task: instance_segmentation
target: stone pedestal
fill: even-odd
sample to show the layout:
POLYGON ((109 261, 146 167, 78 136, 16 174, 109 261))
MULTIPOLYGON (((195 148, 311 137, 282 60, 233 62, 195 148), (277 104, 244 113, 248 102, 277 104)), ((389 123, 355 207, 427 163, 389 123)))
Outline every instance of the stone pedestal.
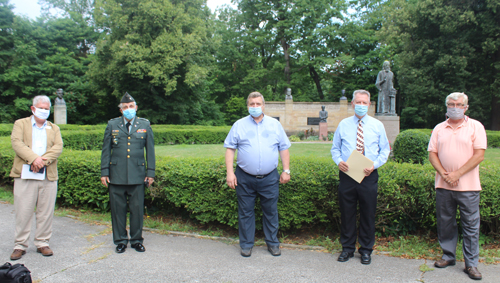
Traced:
POLYGON ((290 131, 294 130, 293 127, 293 120, 292 122, 293 116, 293 99, 290 98, 285 100, 285 120, 283 124, 282 122, 282 126, 283 126, 285 131, 290 131))
POLYGON ((387 136, 388 139, 391 144, 393 144, 396 138, 400 131, 400 117, 396 115, 386 115, 376 114, 375 117, 377 119, 383 123, 387 136))
POLYGON ((319 125, 319 140, 321 141, 328 140, 328 126, 327 122, 320 122, 319 125))
POLYGON ((54 105, 54 123, 58 125, 63 124, 67 124, 67 110, 66 105, 54 105))

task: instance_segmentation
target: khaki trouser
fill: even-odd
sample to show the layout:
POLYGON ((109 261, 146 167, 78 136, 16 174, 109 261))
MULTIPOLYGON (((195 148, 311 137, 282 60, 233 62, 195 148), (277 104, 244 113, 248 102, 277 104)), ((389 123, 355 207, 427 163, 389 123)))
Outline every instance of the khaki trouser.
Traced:
POLYGON ((52 224, 56 197, 57 195, 57 181, 41 180, 31 180, 16 178, 14 180, 14 204, 16 217, 15 240, 15 245, 14 249, 26 250, 28 247, 28 243, 30 236, 34 211, 36 216, 36 230, 34 242, 35 246, 39 248, 50 245, 48 243, 52 234, 52 224))

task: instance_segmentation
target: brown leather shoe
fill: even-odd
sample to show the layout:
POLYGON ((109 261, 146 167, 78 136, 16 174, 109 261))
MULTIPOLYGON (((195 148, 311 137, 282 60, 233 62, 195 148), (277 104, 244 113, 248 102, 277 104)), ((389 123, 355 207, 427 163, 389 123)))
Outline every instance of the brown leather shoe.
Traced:
POLYGON ((18 249, 14 249, 14 250, 10 257, 11 260, 16 260, 21 259, 24 254, 26 254, 26 251, 24 250, 18 249))
POLYGON ((42 254, 44 256, 51 256, 53 255, 53 251, 47 246, 43 246, 45 247, 37 248, 37 252, 42 254))
POLYGON ((482 279, 482 275, 481 274, 478 270, 477 267, 466 267, 464 270, 464 272, 468 274, 470 278, 476 280, 480 280, 482 279))
POLYGON ((447 261, 447 260, 442 259, 440 260, 435 262, 434 265, 436 267, 440 268, 444 268, 448 266, 453 266, 457 263, 456 262, 455 260, 451 260, 447 261))

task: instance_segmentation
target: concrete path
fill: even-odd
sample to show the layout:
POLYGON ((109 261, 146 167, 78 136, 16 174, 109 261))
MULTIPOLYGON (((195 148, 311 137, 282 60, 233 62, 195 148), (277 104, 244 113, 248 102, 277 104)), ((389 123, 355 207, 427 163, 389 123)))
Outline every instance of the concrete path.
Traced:
MULTIPOLYGON (((362 265, 358 254, 348 262, 342 263, 336 261, 338 254, 294 249, 282 249, 282 257, 272 257, 264 247, 254 247, 252 256, 248 258, 241 257, 239 246, 211 240, 188 237, 165 235, 146 232, 144 244, 147 250, 145 253, 139 253, 129 247, 124 254, 115 254, 110 227, 86 224, 66 217, 55 217, 51 242, 54 256, 45 258, 35 250, 32 239, 26 255, 20 260, 13 262, 8 259, 13 249, 15 218, 13 204, 0 204, 1 241, 0 246, 0 262, 22 263, 31 270, 34 282, 53 283, 70 282, 473 282, 463 271, 463 261, 455 266, 423 273, 418 269, 423 263, 431 267, 433 262, 422 260, 409 260, 380 255, 372 255, 372 265, 362 265)), ((479 269, 483 275, 483 282, 500 282, 500 266, 480 264, 479 269)))

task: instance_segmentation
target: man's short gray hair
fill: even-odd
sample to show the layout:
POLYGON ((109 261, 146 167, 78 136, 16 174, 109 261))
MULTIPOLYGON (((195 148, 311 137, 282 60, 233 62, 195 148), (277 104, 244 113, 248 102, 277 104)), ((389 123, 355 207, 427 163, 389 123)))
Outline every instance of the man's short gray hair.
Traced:
POLYGON ((361 89, 357 90, 356 89, 353 93, 353 97, 352 100, 354 100, 356 95, 357 93, 358 95, 358 93, 367 95, 370 100, 370 93, 368 91, 361 89))
POLYGON ((450 99, 455 100, 455 101, 462 97, 463 97, 463 103, 466 107, 468 104, 468 97, 465 93, 459 92, 455 92, 450 94, 446 97, 445 104, 447 105, 450 99))
POLYGON ((42 103, 49 103, 50 108, 51 106, 51 102, 49 97, 45 95, 38 95, 33 98, 33 102, 32 105, 36 107, 37 104, 42 103))
MULTIPOLYGON (((123 105, 123 103, 121 103, 117 106, 121 109, 123 105)), ((134 107, 138 105, 136 103, 134 100, 133 104, 134 102, 134 107)))
POLYGON ((261 97, 263 104, 264 105, 265 105, 265 101, 263 95, 261 93, 257 92, 251 92, 248 97, 247 100, 247 105, 249 104, 249 100, 252 98, 261 97))

